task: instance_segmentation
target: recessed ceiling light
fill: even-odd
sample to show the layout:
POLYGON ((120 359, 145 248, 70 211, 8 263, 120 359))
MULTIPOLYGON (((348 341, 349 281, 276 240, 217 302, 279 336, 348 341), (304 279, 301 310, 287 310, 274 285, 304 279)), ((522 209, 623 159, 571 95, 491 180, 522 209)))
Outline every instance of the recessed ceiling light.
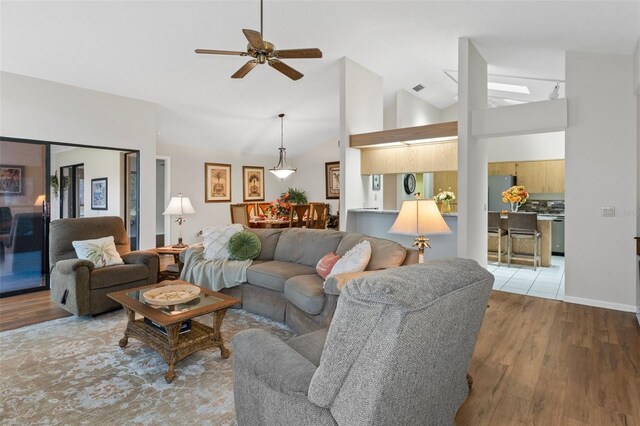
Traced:
POLYGON ((491 90, 524 94, 531 94, 527 86, 508 84, 492 82, 488 82, 488 88, 491 90))

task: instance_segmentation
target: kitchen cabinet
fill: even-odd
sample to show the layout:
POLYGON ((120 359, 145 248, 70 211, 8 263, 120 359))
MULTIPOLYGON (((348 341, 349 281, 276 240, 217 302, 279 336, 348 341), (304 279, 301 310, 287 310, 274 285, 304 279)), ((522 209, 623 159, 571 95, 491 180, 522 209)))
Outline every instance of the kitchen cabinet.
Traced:
POLYGON ((488 168, 489 176, 504 176, 509 175, 516 176, 516 171, 515 162, 498 162, 496 163, 489 163, 488 168))
POLYGON ((433 191, 434 196, 441 191, 445 191, 449 190, 453 192, 457 197, 458 189, 458 171, 445 171, 443 172, 436 172, 432 175, 434 176, 433 183, 434 186, 433 191))
POLYGON ((529 193, 541 193, 545 192, 545 162, 541 161, 530 161, 526 162, 516 162, 516 170, 517 184, 524 186, 529 193))
POLYGON ((545 183, 543 192, 548 193, 563 193, 565 184, 565 167, 564 160, 554 160, 550 161, 544 161, 545 167, 545 183))
POLYGON ((518 185, 523 185, 529 193, 563 193, 565 182, 564 168, 565 164, 564 160, 548 160, 546 161, 503 162, 489 163, 488 168, 488 172, 489 176, 496 176, 511 175, 516 176, 518 185))

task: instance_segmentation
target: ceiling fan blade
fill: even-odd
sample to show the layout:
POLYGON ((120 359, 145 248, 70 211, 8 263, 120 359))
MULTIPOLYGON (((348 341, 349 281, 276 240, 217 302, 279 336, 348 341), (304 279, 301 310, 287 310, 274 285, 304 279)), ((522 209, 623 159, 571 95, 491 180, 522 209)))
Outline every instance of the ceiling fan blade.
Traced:
POLYGON ((316 48, 310 48, 306 49, 292 49, 278 50, 274 52, 274 56, 278 58, 287 59, 303 59, 322 58, 322 53, 320 49, 316 48))
POLYGON ((249 43, 254 49, 259 50, 265 50, 265 45, 261 33, 257 31, 248 29, 242 29, 243 32, 249 43))
POLYGON ((248 52, 233 51, 219 50, 201 49, 197 49, 196 48, 195 53, 202 54, 211 54, 226 55, 247 56, 248 56, 248 52))
POLYGON ((255 60, 251 60, 246 63, 238 70, 231 76, 231 78, 238 79, 242 78, 248 74, 258 63, 259 62, 255 60))
POLYGON ((293 80, 298 80, 303 77, 303 74, 291 67, 282 62, 277 59, 273 59, 268 62, 270 66, 274 68, 280 72, 293 80))

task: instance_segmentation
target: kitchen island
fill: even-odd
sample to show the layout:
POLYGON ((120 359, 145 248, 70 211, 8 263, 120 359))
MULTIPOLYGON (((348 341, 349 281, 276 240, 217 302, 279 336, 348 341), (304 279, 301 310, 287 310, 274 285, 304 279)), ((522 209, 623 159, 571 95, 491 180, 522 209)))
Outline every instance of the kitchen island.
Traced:
MULTIPOLYGON (((537 228, 541 235, 541 266, 546 267, 551 266, 552 244, 552 226, 553 220, 557 218, 556 216, 538 214, 537 228)), ((513 248, 514 258, 512 258, 512 263, 533 266, 532 260, 523 258, 517 258, 517 253, 532 256, 534 252, 534 240, 524 239, 513 239, 513 248)), ((488 239, 488 251, 496 253, 488 256, 491 260, 497 258, 497 248, 498 242, 496 237, 492 237, 488 239)), ((501 229, 508 230, 508 215, 501 215, 501 229)), ((507 236, 504 236, 502 242, 502 249, 506 252, 507 242, 507 236)), ((501 262, 506 264, 508 260, 506 253, 501 256, 501 262)))

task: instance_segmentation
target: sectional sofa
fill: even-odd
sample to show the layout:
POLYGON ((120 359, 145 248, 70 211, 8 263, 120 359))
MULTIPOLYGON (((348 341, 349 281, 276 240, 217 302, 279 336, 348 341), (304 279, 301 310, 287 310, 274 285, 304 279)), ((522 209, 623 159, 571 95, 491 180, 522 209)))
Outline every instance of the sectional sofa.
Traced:
MULTIPOLYGON (((247 283, 221 291, 241 299, 241 307, 246 310, 289 325, 296 333, 303 334, 328 327, 335 311, 340 290, 342 276, 331 277, 325 282, 316 272, 316 263, 330 251, 342 255, 358 243, 366 239, 371 243, 372 255, 365 273, 418 263, 418 254, 416 250, 408 249, 393 241, 366 236, 362 234, 299 228, 285 229, 248 229, 260 238, 262 246, 260 255, 247 270, 247 283)), ((182 258, 188 262, 208 262, 203 258, 203 245, 195 245, 182 252, 182 258)))

